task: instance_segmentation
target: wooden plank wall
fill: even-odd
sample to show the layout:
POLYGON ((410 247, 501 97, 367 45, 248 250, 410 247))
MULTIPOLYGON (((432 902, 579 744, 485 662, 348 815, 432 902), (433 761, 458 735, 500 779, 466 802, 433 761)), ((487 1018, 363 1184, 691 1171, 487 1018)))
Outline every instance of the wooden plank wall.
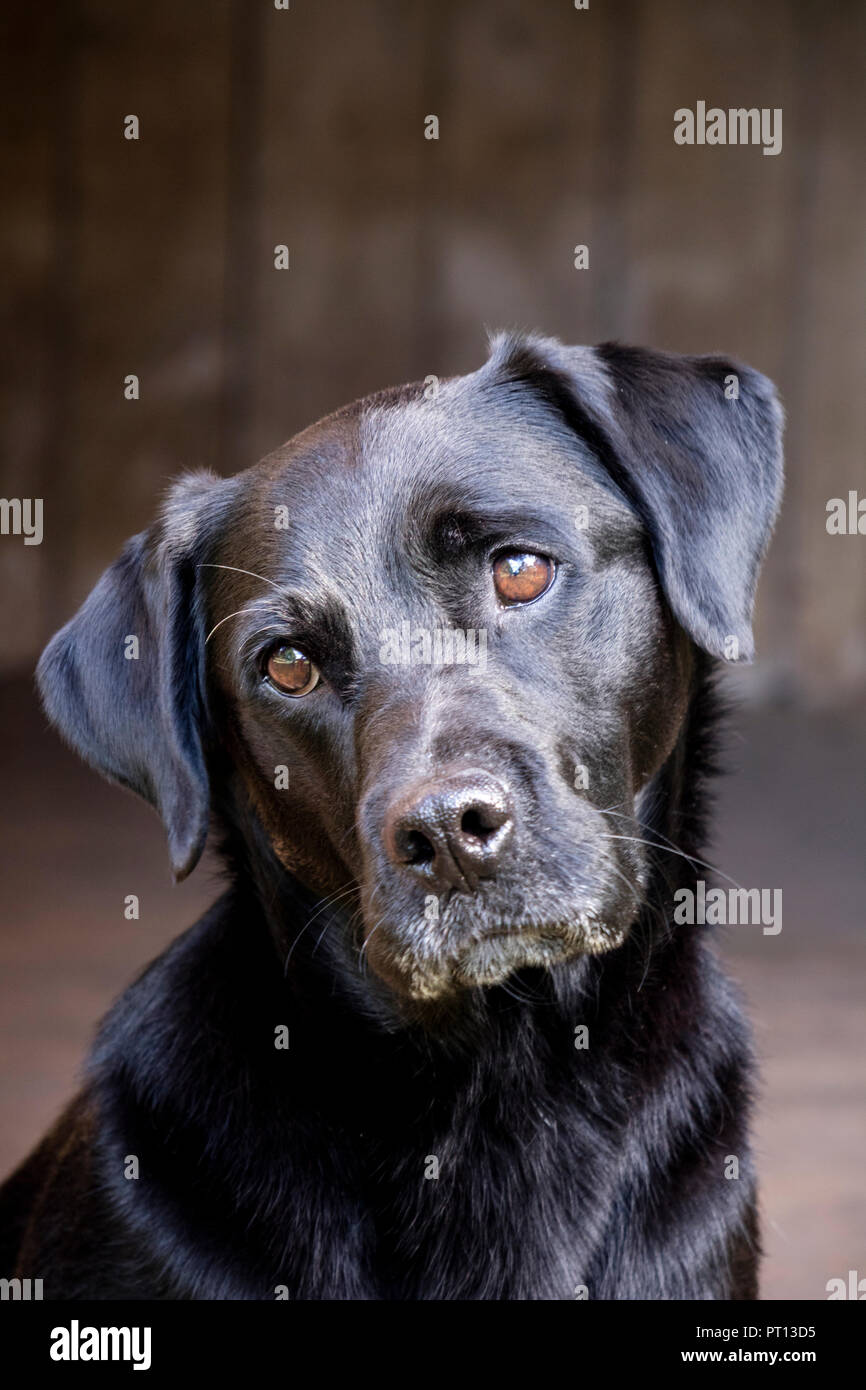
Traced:
POLYGON ((293 0, 287 12, 264 0, 68 0, 50 7, 17 2, 2 17, 7 117, 2 135, 2 495, 45 498, 45 542, 38 548, 0 537, 0 660, 7 671, 28 665, 130 533, 146 524, 169 477, 189 465, 234 471, 341 402, 398 380, 470 369, 483 359, 485 326, 528 325, 579 342, 615 337, 685 351, 727 350, 762 368, 779 382, 788 412, 788 498, 762 589, 758 627, 761 662, 749 690, 831 705, 852 699, 866 686, 866 537, 826 535, 826 499, 866 488, 863 144, 866 10, 858 0, 731 0, 723 5, 681 0, 591 0, 589 11, 526 0, 293 0), (774 159, 753 148, 681 148, 673 142, 673 110, 697 103, 784 108, 784 152, 774 159), (138 143, 123 139, 123 117, 134 112, 142 124, 138 143), (124 400, 123 377, 140 375, 141 400, 124 400), (290 246, 291 270, 272 268, 276 243, 290 246), (573 246, 589 244, 590 270, 573 269, 573 246), (424 140, 425 115, 440 117, 440 140, 424 140))

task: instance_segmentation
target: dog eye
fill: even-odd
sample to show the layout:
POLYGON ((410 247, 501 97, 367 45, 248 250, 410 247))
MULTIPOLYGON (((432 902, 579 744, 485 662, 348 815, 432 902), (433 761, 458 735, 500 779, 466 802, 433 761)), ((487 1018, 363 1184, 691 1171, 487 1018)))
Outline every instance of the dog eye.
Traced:
POLYGON ((554 563, 547 557, 532 553, 520 552, 509 552, 498 557, 493 566, 494 584, 499 600, 507 606, 528 603, 541 596, 551 584, 554 576, 554 563))
POLYGON ((318 669, 302 651, 287 643, 281 643, 270 649, 266 666, 266 673, 270 682, 282 692, 295 697, 307 695, 316 687, 320 679, 320 673, 318 669))

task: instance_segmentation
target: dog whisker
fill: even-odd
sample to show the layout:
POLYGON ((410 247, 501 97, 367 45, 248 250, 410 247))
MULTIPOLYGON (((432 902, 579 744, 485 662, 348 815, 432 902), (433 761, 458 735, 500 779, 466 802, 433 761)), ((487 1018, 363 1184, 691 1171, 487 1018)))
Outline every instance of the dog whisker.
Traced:
POLYGON ((323 912, 334 906, 344 898, 348 897, 358 889, 354 880, 350 880, 339 889, 335 890, 322 901, 312 915, 304 924, 292 943, 284 964, 284 976, 288 974, 289 965, 295 949, 308 929, 323 912))
POLYGON ((255 612, 255 608, 245 607, 227 615, 214 625, 214 626, 208 634, 205 640, 205 645, 209 642, 214 633, 226 622, 232 618, 246 614, 251 614, 255 612))
POLYGON ((365 954, 371 938, 380 927, 384 925, 385 919, 381 917, 375 924, 371 931, 367 935, 360 949, 358 959, 359 967, 363 965, 365 969, 369 959, 365 960, 365 954))
POLYGON ((196 567, 199 568, 216 568, 231 571, 253 577, 270 586, 283 597, 285 597, 285 590, 275 582, 255 572, 229 565, 203 562, 196 567))
POLYGON ((708 869, 738 888, 743 888, 737 881, 716 866, 684 851, 676 848, 670 844, 661 844, 639 837, 603 833, 600 838, 607 840, 616 840, 627 841, 643 845, 669 853, 677 855, 692 863, 708 869))

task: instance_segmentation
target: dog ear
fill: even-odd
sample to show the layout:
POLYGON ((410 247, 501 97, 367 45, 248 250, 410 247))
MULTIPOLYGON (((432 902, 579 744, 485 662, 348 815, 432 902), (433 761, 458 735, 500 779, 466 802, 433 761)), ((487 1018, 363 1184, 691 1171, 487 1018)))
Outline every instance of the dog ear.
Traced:
POLYGON ((608 343, 594 349, 565 347, 551 340, 530 337, 495 342, 502 369, 517 365, 522 376, 531 378, 597 454, 617 486, 639 513, 647 529, 660 582, 677 620, 699 646, 730 661, 750 661, 754 654, 751 619, 758 574, 781 499, 783 412, 771 381, 750 368, 716 356, 682 356, 608 343))
POLYGON ((209 822, 209 788, 202 743, 204 716, 204 624, 197 568, 202 558, 202 503, 219 479, 207 473, 191 475, 174 486, 159 523, 128 541, 117 561, 105 572, 76 615, 50 642, 37 665, 37 682, 47 716, 73 748, 106 777, 141 795, 158 810, 166 828, 172 869, 178 882, 194 868, 204 848, 209 822))

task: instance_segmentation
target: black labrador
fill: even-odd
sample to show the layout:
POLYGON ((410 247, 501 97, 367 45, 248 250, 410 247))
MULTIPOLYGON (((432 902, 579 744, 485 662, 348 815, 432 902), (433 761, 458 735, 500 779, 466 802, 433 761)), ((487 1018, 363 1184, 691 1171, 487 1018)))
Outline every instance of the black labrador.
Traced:
POLYGON ((211 828, 227 868, 225 894, 126 991, 100 1028, 80 1096, 2 1191, 4 1275, 43 1279, 47 1299, 750 1299, 757 1296, 757 1199, 747 1131, 751 1064, 747 1026, 701 928, 675 925, 672 895, 701 877, 705 780, 713 770, 718 660, 750 660, 753 592, 780 498, 782 412, 769 381, 720 357, 683 357, 613 344, 572 348, 542 337, 501 334, 477 373, 383 392, 342 409, 234 479, 196 473, 176 484, 156 525, 133 539, 42 657, 37 679, 49 717, 85 759, 159 809, 177 879, 193 870, 211 828))

